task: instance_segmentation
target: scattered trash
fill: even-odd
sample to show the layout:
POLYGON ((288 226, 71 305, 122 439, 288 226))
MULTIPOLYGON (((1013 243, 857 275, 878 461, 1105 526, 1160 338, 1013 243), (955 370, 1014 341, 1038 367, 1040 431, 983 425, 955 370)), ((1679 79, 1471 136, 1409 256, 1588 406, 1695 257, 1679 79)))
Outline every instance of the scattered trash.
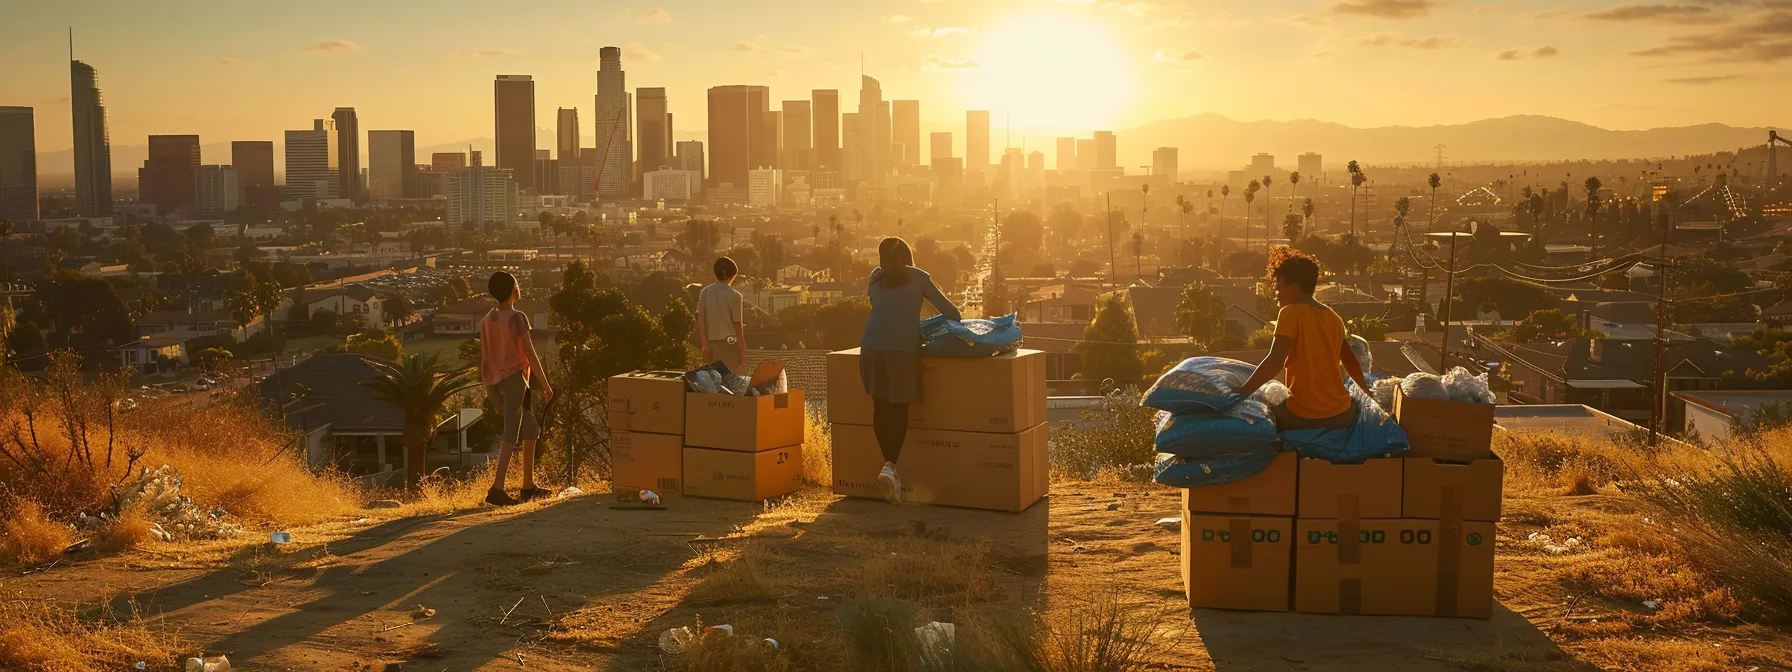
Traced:
POLYGON ((366 503, 364 508, 371 509, 393 509, 400 508, 401 504, 399 501, 390 499, 384 499, 380 500, 373 500, 366 503))
POLYGON ((766 644, 774 651, 781 651, 782 649, 781 643, 777 640, 773 638, 767 637, 761 641, 766 644))
POLYGON ((955 643, 955 624, 935 621, 914 629, 923 657, 944 660, 950 653, 955 643))
POLYGON ((409 614, 413 620, 418 620, 435 616, 437 612, 435 609, 426 607, 420 604, 409 614))
POLYGON ((185 664, 186 672, 229 672, 232 668, 228 656, 215 656, 217 657, 189 658, 185 664))
POLYGON ((1172 531, 1179 531, 1183 520, 1181 517, 1166 517, 1156 520, 1154 525, 1161 528, 1172 531))
MULTIPOLYGON (((216 539, 234 535, 243 531, 241 525, 221 520, 229 514, 221 507, 214 507, 211 511, 202 510, 187 497, 181 495, 183 480, 174 468, 164 465, 156 468, 142 468, 136 477, 118 488, 118 511, 136 507, 148 514, 151 522, 159 525, 163 533, 157 538, 166 541, 189 539, 216 539)), ((98 519, 83 517, 81 523, 96 526, 110 524, 103 514, 98 519)))
POLYGON ((1445 374, 1442 381, 1451 401, 1465 403, 1496 404, 1498 398, 1490 391, 1487 374, 1472 375, 1464 368, 1459 366, 1453 368, 1445 374))
POLYGON ((286 544, 291 542, 292 538, 290 532, 280 531, 270 533, 270 542, 274 544, 286 544))
POLYGON ((650 490, 642 490, 639 495, 639 500, 644 503, 655 506, 661 505, 661 497, 657 494, 650 490))
POLYGON ((584 494, 583 490, 575 486, 568 486, 557 493, 556 498, 563 499, 578 496, 584 494))
POLYGON ((1526 538, 1543 549, 1546 552, 1556 556, 1577 551, 1583 544, 1578 537, 1570 537, 1561 544, 1556 544, 1550 535, 1537 532, 1533 532, 1526 538))
POLYGON ((1660 608, 1660 602, 1656 600, 1645 600, 1642 604, 1647 610, 1653 611, 1660 608))
MULTIPOLYGON (((687 625, 669 629, 660 636, 658 644, 662 651, 674 654, 684 652, 696 639, 699 633, 687 625)), ((726 624, 706 627, 700 632, 704 634, 719 633, 725 636, 730 636, 734 634, 732 625, 726 624)), ((774 649, 780 648, 780 643, 768 638, 764 641, 770 642, 774 649)))
POLYGON ((138 670, 144 670, 148 667, 145 661, 139 661, 135 663, 134 668, 138 670))
POLYGON ((151 523, 149 530, 150 534, 158 541, 166 542, 173 541, 173 536, 164 529, 160 523, 151 523))

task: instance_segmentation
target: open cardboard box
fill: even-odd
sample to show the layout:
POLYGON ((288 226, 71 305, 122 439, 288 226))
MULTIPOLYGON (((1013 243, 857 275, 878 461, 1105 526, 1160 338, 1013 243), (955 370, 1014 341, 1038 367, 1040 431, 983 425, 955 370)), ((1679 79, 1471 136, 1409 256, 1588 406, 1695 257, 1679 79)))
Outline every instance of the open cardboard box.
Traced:
MULTIPOLYGON (((804 394, 802 390, 792 390, 785 393, 752 397, 694 392, 685 392, 685 446, 751 452, 756 452, 802 444, 804 440, 804 394)), ((768 362, 759 366, 751 380, 757 385, 776 378, 783 369, 783 362, 768 362)))
POLYGON ((1409 457, 1425 457, 1451 461, 1466 462, 1491 457, 1491 445, 1494 422, 1495 405, 1408 397, 1397 384, 1394 388, 1393 415, 1407 435, 1410 447, 1409 457))

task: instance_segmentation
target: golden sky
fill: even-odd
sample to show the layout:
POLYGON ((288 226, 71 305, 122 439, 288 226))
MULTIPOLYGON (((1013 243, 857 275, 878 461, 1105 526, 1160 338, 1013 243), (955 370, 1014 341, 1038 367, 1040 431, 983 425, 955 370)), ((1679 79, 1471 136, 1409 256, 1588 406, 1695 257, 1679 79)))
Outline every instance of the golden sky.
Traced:
POLYGON ((35 106, 40 153, 70 147, 65 29, 74 27, 76 56, 99 68, 115 144, 142 144, 147 134, 199 133, 207 144, 239 139, 275 139, 338 106, 356 106, 363 129, 414 129, 419 147, 492 135, 492 76, 529 73, 537 83, 538 126, 552 128, 556 106, 591 108, 599 47, 622 46, 629 87, 667 86, 679 137, 703 130, 705 88, 725 84, 768 84, 775 100, 806 99, 814 88, 841 88, 845 112, 855 108, 859 68, 882 80, 886 98, 919 98, 927 128, 962 124, 963 110, 986 108, 1037 134, 1135 125, 1211 112, 1242 120, 1309 118, 1355 126, 1451 124, 1516 114, 1546 114, 1619 130, 1720 122, 1751 126, 1792 122, 1792 0, 1709 0, 1470 2, 1458 0, 1274 0, 1253 3, 1198 0, 774 0, 750 3, 673 0, 556 2, 336 0, 290 3, 201 0, 51 2, 2 0, 6 17, 0 24, 0 105, 35 106))

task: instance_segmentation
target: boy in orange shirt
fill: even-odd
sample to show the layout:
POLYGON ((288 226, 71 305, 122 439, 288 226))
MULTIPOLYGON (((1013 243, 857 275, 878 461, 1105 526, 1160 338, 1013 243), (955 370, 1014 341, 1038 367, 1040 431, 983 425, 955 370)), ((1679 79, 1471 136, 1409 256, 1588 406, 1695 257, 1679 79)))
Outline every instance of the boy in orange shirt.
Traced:
POLYGON ((1269 267, 1280 309, 1271 350, 1238 393, 1250 395, 1286 368, 1286 383, 1292 396, 1272 408, 1278 430, 1350 428, 1359 412, 1340 375, 1340 368, 1365 391, 1369 389, 1360 362, 1347 344, 1344 322, 1336 313, 1313 298, 1318 278, 1318 264, 1312 257, 1285 247, 1272 251, 1269 267))

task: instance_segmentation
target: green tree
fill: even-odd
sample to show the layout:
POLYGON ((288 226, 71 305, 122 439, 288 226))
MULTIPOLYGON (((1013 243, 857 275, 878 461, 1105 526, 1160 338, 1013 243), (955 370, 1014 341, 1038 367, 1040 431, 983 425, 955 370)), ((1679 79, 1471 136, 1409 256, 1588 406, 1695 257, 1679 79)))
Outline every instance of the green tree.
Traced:
POLYGON ((477 336, 461 342, 456 349, 457 356, 464 366, 472 367, 480 364, 482 360, 481 341, 477 336))
POLYGON ((1354 234, 1356 230, 1356 205, 1358 190, 1366 181, 1366 177, 1357 161, 1351 160, 1347 166, 1352 189, 1351 206, 1350 232, 1354 234))
POLYGON ((1387 326, 1384 320, 1379 316, 1364 315, 1348 320, 1346 324, 1348 332, 1360 336, 1370 342, 1384 341, 1387 333, 1387 326))
POLYGON ((1045 229, 1039 217, 1031 212, 1023 210, 1018 210, 1007 213, 1002 224, 1002 240, 1025 248, 1037 250, 1043 246, 1045 229))
POLYGON ((1138 342, 1138 333, 1125 299, 1116 293, 1098 301, 1095 316, 1083 337, 1072 349, 1079 355, 1086 379, 1095 380, 1111 379, 1121 385, 1137 383, 1143 375, 1143 367, 1138 342))
POLYGON ((387 361, 401 361, 403 354, 403 345, 392 332, 381 329, 372 329, 348 336, 343 346, 346 351, 365 355, 387 361))
POLYGON ((359 383, 372 389, 376 397, 399 408, 404 416, 401 440, 406 456, 406 480, 408 486, 415 488, 426 473, 426 452, 435 430, 449 413, 449 402, 459 394, 478 385, 475 369, 449 369, 441 366, 436 353, 425 355, 413 355, 402 362, 368 359, 376 373, 375 377, 359 383))
POLYGON ((1303 224, 1303 219, 1301 215, 1293 213, 1287 213, 1281 226, 1281 233, 1291 244, 1299 240, 1302 232, 1303 224))
POLYGON ((19 355, 35 353, 44 350, 46 346, 44 335, 38 326, 32 321, 24 321, 18 323, 6 337, 5 349, 19 355))
POLYGON ((416 315, 415 308, 407 295, 401 292, 395 292, 384 302, 382 311, 385 318, 390 322, 396 324, 401 324, 416 315))
POLYGON ((1209 344, 1225 334, 1225 313, 1227 306, 1223 298, 1199 283, 1190 283, 1185 287, 1173 314, 1178 332, 1200 343, 1209 344))
POLYGON ((448 285, 451 291, 453 299, 457 301, 467 299, 471 294, 471 290, 467 278, 464 276, 456 275, 449 278, 448 285))
POLYGON ((228 349, 217 347, 203 348, 194 354, 194 362, 206 376, 221 377, 227 374, 233 362, 234 356, 228 349))
POLYGON ((130 312, 114 287, 104 279, 59 269, 42 279, 24 307, 24 319, 50 327, 53 344, 81 351, 94 350, 136 340, 130 312))
POLYGON ((1543 340, 1557 340, 1582 336, 1585 332, 1574 318, 1556 308, 1534 311, 1516 325, 1514 332, 1515 340, 1520 343, 1527 343, 1543 340))

